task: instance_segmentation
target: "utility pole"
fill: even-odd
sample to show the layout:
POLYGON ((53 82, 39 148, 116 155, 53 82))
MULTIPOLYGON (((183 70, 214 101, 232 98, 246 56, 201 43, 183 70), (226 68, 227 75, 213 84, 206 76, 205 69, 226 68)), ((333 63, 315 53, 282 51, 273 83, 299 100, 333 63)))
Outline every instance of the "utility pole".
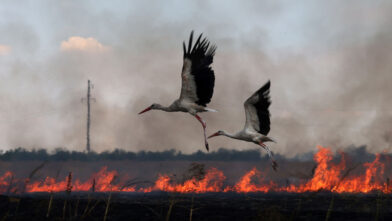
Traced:
POLYGON ((87 99, 87 141, 86 146, 87 152, 90 152, 90 121, 91 123, 90 118, 90 98, 91 96, 90 89, 91 91, 90 86, 91 88, 90 84, 90 80, 88 80, 88 84, 87 99))
MULTIPOLYGON (((91 90, 93 87, 90 80, 88 80, 87 99, 86 97, 87 103, 87 127, 86 144, 86 148, 87 152, 89 152, 91 151, 90 144, 90 129, 91 121, 90 104, 90 100, 96 101, 95 100, 94 98, 91 98, 91 90)), ((83 98, 82 100, 84 100, 83 98)))

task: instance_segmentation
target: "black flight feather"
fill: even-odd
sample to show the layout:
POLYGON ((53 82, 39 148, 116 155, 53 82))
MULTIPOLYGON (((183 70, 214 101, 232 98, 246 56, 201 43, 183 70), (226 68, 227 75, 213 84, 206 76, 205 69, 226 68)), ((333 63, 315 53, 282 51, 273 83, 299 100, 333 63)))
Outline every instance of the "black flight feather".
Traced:
POLYGON ((213 94, 215 79, 214 72, 210 66, 212 64, 216 49, 215 45, 210 46, 210 42, 205 38, 202 39, 202 34, 198 37, 195 43, 192 48, 193 30, 190 35, 189 44, 186 50, 185 43, 183 44, 184 50, 184 58, 190 59, 192 64, 191 67, 191 73, 194 77, 196 86, 196 92, 198 99, 196 103, 200 105, 205 106, 210 102, 213 94))
POLYGON ((264 135, 268 134, 270 130, 270 116, 269 107, 271 103, 269 92, 270 92, 270 81, 269 81, 257 91, 255 93, 259 94, 258 95, 258 101, 253 104, 257 111, 257 114, 259 122, 259 130, 258 132, 264 135))

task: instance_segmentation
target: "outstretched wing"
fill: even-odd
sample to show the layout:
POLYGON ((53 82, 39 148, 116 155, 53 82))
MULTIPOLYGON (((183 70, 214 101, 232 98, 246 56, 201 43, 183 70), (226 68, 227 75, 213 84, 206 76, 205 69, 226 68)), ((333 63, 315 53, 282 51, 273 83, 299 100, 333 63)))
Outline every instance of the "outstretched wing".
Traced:
POLYGON ((254 130, 264 135, 268 134, 270 130, 270 116, 269 107, 271 103, 269 94, 270 90, 270 81, 269 81, 251 96, 245 101, 244 105, 246 116, 245 130, 248 129, 254 130))
POLYGON ((216 47, 215 45, 210 46, 210 42, 205 38, 201 39, 202 38, 202 34, 197 38, 196 43, 192 46, 193 35, 193 31, 192 31, 189 39, 188 48, 186 48, 185 42, 183 43, 184 57, 182 72, 181 76, 182 78, 182 87, 181 91, 180 100, 186 100, 193 103, 204 106, 210 102, 213 94, 215 79, 214 72, 210 66, 213 61, 213 57, 215 53, 216 47))

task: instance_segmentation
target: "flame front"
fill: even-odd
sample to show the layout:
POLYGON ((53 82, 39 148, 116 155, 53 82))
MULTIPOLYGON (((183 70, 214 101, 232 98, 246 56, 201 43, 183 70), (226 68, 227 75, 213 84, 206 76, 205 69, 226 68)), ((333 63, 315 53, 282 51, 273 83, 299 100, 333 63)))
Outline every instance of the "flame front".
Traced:
POLYGON ((165 175, 160 175, 155 184, 154 188, 148 190, 143 192, 156 191, 177 192, 184 193, 188 193, 193 192, 197 193, 214 192, 220 192, 223 186, 223 182, 226 178, 223 173, 215 168, 211 168, 207 173, 203 179, 199 180, 195 178, 189 179, 191 180, 187 180, 182 184, 172 184, 169 176, 165 175))
POLYGON ((385 178, 385 164, 381 161, 382 155, 377 153, 375 161, 362 164, 365 170, 364 174, 354 175, 349 175, 350 169, 347 169, 346 155, 342 152, 340 162, 336 164, 332 163, 333 156, 332 152, 329 148, 318 147, 319 151, 315 154, 314 159, 317 164, 312 178, 306 182, 281 186, 276 182, 266 180, 266 174, 254 168, 247 172, 233 185, 225 185, 226 178, 222 171, 215 168, 210 168, 202 179, 192 178, 179 183, 174 181, 169 175, 164 174, 159 176, 153 185, 146 187, 139 187, 136 185, 128 185, 119 178, 117 171, 108 171, 107 167, 104 167, 89 179, 83 182, 78 179, 73 179, 71 174, 62 180, 57 180, 52 177, 46 177, 43 181, 26 182, 27 179, 15 179, 13 172, 6 172, 0 178, 0 193, 20 193, 22 189, 26 192, 30 193, 39 192, 60 192, 69 189, 73 191, 120 192, 146 192, 159 191, 185 193, 228 192, 246 193, 253 192, 286 192, 297 193, 323 191, 327 191, 339 193, 368 193, 374 191, 381 191, 385 193, 392 193, 392 188, 388 185, 389 180, 385 178), (19 188, 22 184, 24 188, 19 188))

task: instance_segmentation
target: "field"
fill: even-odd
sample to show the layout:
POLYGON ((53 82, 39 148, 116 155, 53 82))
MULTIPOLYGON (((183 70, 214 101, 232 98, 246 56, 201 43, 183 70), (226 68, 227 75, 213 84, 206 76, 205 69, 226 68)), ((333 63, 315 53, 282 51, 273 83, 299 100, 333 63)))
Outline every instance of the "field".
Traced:
POLYGON ((392 220, 392 194, 390 156, 385 154, 378 154, 369 160, 355 161, 355 154, 346 154, 334 155, 329 149, 320 147, 313 161, 305 161, 280 159, 280 169, 276 172, 271 169, 268 160, 254 161, 200 161, 196 162, 181 160, 151 161, 134 160, 54 161, 9 160, 0 162, 0 220, 7 220, 182 220, 392 220))
POLYGON ((379 193, 369 194, 347 194, 313 193, 294 194, 284 193, 253 194, 221 193, 193 194, 179 194, 160 192, 153 192, 148 194, 136 193, 89 193, 73 193, 69 195, 65 193, 50 194, 46 193, 40 193, 0 197, 0 214, 1 220, 24 220, 28 219, 41 220, 164 220, 392 220, 392 196, 379 193))

